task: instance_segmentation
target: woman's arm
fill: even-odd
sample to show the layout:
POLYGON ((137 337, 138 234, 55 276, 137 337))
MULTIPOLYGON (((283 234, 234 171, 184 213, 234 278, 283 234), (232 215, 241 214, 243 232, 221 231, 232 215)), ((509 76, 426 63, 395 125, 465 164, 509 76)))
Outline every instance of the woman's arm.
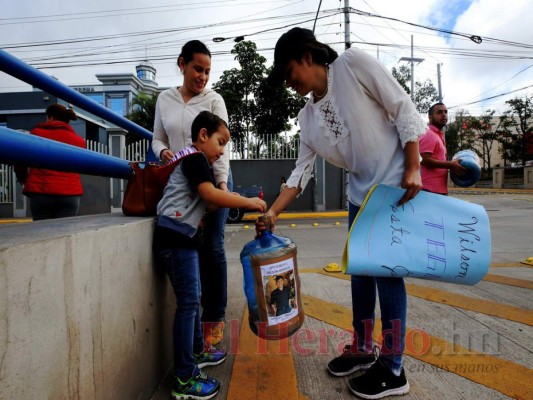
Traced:
POLYGON ((166 163, 174 156, 173 152, 169 148, 169 141, 167 133, 163 125, 161 117, 161 102, 162 98, 161 94, 156 103, 155 112, 154 124, 153 131, 153 137, 151 146, 154 153, 160 160, 166 163))
POLYGON ((406 143, 417 140, 420 135, 423 135, 426 129, 426 125, 420 116, 409 96, 383 64, 370 55, 359 49, 355 49, 346 51, 347 57, 347 61, 355 73, 360 84, 365 88, 368 95, 381 105, 388 116, 392 118, 397 129, 402 146, 405 147, 406 143))
POLYGON ((418 141, 406 142, 404 149, 405 160, 404 164, 405 168, 401 186, 403 188, 407 190, 398 203, 398 205, 402 205, 415 197, 422 188, 422 182, 420 172, 420 158, 418 141))
MULTIPOLYGON (((305 188, 310 178, 316 156, 316 153, 308 146, 300 141, 300 149, 298 158, 294 169, 287 181, 285 186, 267 213, 270 217, 271 228, 274 228, 277 216, 286 209, 305 188)), ((264 224, 258 220, 256 223, 256 230, 258 233, 264 231, 264 224)))
POLYGON ((275 218, 292 203, 301 192, 301 189, 298 187, 294 188, 290 188, 286 186, 281 192, 266 214, 275 218))
MULTIPOLYGON (((228 191, 227 184, 229 176, 230 160, 230 147, 229 142, 224 151, 224 153, 213 165, 213 170, 217 187, 223 190, 228 191)), ((212 101, 211 108, 211 112, 212 112, 221 118, 229 125, 227 110, 223 98, 219 94, 215 92, 216 95, 212 101)))

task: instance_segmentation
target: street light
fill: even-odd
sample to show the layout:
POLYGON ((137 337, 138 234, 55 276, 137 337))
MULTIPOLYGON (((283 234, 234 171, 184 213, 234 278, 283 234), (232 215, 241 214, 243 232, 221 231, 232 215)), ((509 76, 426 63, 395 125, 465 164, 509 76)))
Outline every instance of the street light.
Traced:
MULTIPOLYGON (((230 39, 232 38, 216 37, 212 39, 214 40, 213 41, 217 43, 222 42, 228 39, 230 39)), ((242 35, 234 38, 234 42, 238 43, 239 42, 243 41, 245 39, 244 35, 242 35)))

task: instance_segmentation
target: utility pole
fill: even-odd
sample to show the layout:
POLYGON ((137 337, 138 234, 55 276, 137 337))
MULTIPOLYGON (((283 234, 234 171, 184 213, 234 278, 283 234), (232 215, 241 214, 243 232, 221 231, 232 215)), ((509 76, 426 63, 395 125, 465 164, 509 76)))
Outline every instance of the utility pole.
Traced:
POLYGON ((441 70, 440 68, 442 64, 441 63, 437 63, 438 84, 438 94, 439 102, 442 102, 442 96, 441 79, 441 70))
POLYGON ((414 64, 415 62, 420 63, 424 61, 424 59, 420 58, 414 58, 414 52, 413 35, 411 35, 411 56, 410 58, 406 57, 402 57, 399 61, 407 61, 411 63, 411 99, 414 103, 415 96, 414 87, 415 78, 414 77, 414 64))
POLYGON ((345 27, 345 49, 349 49, 351 47, 350 34, 350 29, 349 4, 349 0, 345 0, 344 3, 344 7, 345 27))

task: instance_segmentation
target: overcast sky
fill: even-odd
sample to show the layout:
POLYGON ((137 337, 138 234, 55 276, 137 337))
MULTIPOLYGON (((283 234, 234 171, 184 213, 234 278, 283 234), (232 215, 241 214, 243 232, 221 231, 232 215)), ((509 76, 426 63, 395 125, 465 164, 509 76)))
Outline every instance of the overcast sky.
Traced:
MULTIPOLYGON (((135 65, 146 58, 156 66, 158 83, 162 88, 182 84, 175 63, 182 45, 189 39, 199 39, 205 42, 213 53, 211 83, 216 82, 223 71, 238 66, 229 52, 234 45, 233 38, 242 35, 256 43, 260 54, 266 57, 268 67, 272 64, 274 43, 283 32, 296 25, 312 29, 315 16, 320 0, 153 0, 149 2, 137 0, 46 1, 40 0, 0 0, 0 48, 70 85, 97 84, 96 73, 135 73, 135 65), (214 37, 228 38, 222 42, 213 42, 214 37)), ((414 41, 414 57, 425 59, 415 67, 415 79, 420 80, 430 79, 438 87, 437 64, 441 64, 441 85, 444 102, 453 110, 463 109, 478 114, 489 108, 500 112, 505 109, 505 100, 533 93, 533 55, 533 31, 530 27, 533 14, 533 0, 449 0, 445 2, 430 0, 349 0, 351 9, 375 15, 350 14, 350 41, 356 46, 379 58, 388 68, 401 66, 400 57, 411 57, 411 35, 414 41), (482 38, 481 44, 477 44, 468 38, 474 34, 482 38)), ((315 30, 318 39, 331 45, 340 52, 344 50, 344 15, 340 12, 345 0, 323 0, 315 30)), ((0 92, 32 90, 29 86, 0 72, 0 92)))

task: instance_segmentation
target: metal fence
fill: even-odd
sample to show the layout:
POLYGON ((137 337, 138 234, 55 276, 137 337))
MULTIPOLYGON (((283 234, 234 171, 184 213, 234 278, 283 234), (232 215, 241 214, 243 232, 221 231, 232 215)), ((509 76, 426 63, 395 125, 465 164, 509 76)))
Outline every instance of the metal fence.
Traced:
POLYGON ((230 158, 234 160, 253 159, 297 159, 299 151, 299 138, 293 134, 288 133, 278 134, 268 134, 257 136, 250 136, 249 139, 244 138, 240 140, 232 139, 229 144, 230 158))
POLYGON ((13 166, 10 165, 0 164, 0 203, 13 203, 13 195, 14 175, 13 166))
POLYGON ((108 149, 108 145, 103 143, 95 142, 97 141, 86 140, 86 148, 89 150, 104 154, 109 154, 108 149))
POLYGON ((148 140, 143 139, 143 140, 138 141, 127 146, 126 146, 124 154, 126 159, 130 161, 139 162, 144 161, 145 155, 148 150, 150 143, 148 140))
MULTIPOLYGON (((246 140, 238 141, 232 139, 228 145, 231 160, 254 159, 293 159, 297 158, 299 149, 299 143, 298 138, 293 135, 287 134, 282 135, 264 135, 260 137, 251 137, 248 145, 246 140)), ((12 166, 4 164, 0 164, 0 203, 13 203, 13 187, 15 180, 12 166)), ((123 152, 125 160, 139 162, 144 161, 146 152, 149 146, 149 140, 143 139, 125 147, 123 152)), ((109 148, 107 144, 100 143, 95 141, 86 140, 86 149, 103 154, 109 155, 109 148)))
MULTIPOLYGON (((250 144, 247 146, 247 140, 236 140, 232 139, 228 145, 231 160, 254 159, 294 159, 298 158, 299 144, 298 138, 293 135, 286 134, 280 135, 265 135, 250 138, 250 144)), ((142 139, 125 147, 123 154, 125 159, 129 161, 142 162, 150 145, 148 140, 142 139)), ((108 146, 103 144, 87 140, 87 149, 108 155, 108 146)))

